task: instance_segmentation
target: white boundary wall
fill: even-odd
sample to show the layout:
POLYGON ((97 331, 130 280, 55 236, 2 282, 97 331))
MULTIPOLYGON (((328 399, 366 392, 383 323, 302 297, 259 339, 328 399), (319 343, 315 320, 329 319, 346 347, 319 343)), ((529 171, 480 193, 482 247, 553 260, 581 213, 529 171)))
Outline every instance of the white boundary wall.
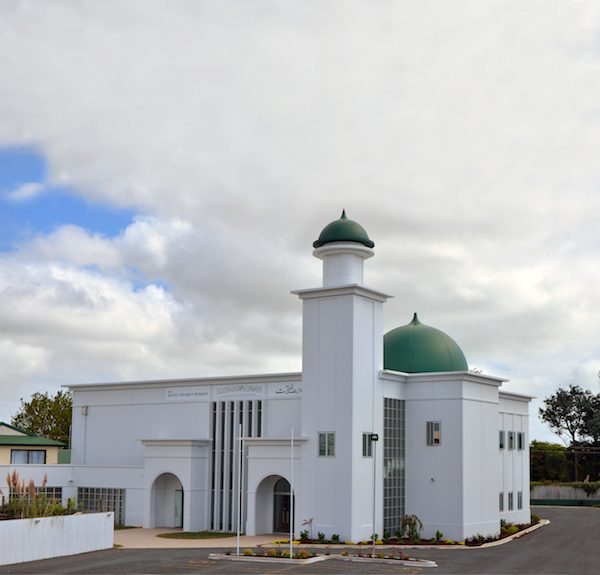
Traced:
POLYGON ((98 550, 112 548, 113 544, 113 512, 104 512, 102 513, 82 514, 41 518, 10 520, 0 521, 0 565, 5 565, 76 554, 98 550))

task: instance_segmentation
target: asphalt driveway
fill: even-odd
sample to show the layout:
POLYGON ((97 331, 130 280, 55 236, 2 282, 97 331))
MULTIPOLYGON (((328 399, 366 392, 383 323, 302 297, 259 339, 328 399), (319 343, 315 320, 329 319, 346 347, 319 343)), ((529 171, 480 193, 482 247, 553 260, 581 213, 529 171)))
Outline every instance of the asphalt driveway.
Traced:
POLYGON ((209 549, 116 549, 75 556, 0 567, 0 573, 39 574, 101 574, 112 573, 116 574, 227 573, 284 573, 288 574, 389 573, 428 573, 432 575, 459 574, 491 574, 596 575, 600 572, 600 509, 588 508, 557 508, 545 507, 533 511, 550 520, 551 524, 521 538, 500 546, 483 549, 444 550, 439 548, 410 550, 409 555, 435 560, 439 568, 402 568, 397 565, 369 565, 331 560, 310 565, 252 564, 208 560, 209 549))

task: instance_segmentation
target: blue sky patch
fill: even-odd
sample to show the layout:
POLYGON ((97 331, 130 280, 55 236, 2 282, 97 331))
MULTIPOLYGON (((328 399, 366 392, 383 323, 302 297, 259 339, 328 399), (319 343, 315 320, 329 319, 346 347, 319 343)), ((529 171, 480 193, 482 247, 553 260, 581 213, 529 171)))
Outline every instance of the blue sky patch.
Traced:
POLYGON ((46 186, 47 165, 43 156, 29 148, 14 147, 0 149, 0 252, 12 249, 16 243, 22 242, 39 234, 49 233, 61 225, 71 224, 80 226, 92 233, 100 233, 106 236, 115 236, 130 224, 135 214, 134 210, 125 210, 87 201, 66 188, 46 186), (17 190, 21 190, 21 199, 11 197, 17 190), (42 190, 36 193, 41 184, 42 190))

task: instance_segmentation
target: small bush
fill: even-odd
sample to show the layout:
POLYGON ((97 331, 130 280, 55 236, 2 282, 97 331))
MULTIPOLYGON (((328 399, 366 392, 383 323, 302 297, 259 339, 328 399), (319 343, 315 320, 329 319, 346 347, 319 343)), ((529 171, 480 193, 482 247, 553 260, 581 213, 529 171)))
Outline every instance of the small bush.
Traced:
POLYGON ((319 541, 321 542, 325 540, 325 535, 324 533, 319 531, 317 535, 319 541))
POLYGON ((268 549, 266 555, 268 557, 277 557, 278 555, 277 551, 274 549, 268 549))
POLYGON ((376 554, 376 558, 380 559, 384 559, 385 557, 384 553, 379 552, 377 553, 376 554))
POLYGON ((421 537, 420 536, 423 525, 420 519, 415 515, 404 515, 402 518, 402 535, 406 534, 407 537, 411 543, 416 543, 420 542, 421 537))
POLYGON ((311 555, 308 551, 304 550, 299 550, 296 557, 300 559, 308 559, 311 555))
POLYGON ((304 530, 300 531, 300 540, 301 542, 305 542, 309 541, 309 534, 308 530, 304 530))
POLYGON ((253 556, 255 555, 253 550, 251 549, 244 549, 243 554, 245 556, 253 556))
POLYGON ((437 530, 435 534, 435 540, 436 542, 440 542, 443 538, 443 533, 438 530, 437 530))
POLYGON ((290 558, 290 554, 289 550, 285 550, 281 551, 281 556, 283 558, 290 558))
POLYGON ((531 517, 531 524, 533 525, 539 523, 540 519, 540 516, 536 514, 532 514, 531 517))
POLYGON ((332 534, 331 541, 334 543, 338 543, 340 542, 340 538, 339 534, 332 534))

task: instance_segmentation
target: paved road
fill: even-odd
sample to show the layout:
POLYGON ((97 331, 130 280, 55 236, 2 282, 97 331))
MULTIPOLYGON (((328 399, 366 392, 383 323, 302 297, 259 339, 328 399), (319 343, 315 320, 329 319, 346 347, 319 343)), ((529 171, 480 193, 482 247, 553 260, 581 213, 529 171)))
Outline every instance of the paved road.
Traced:
POLYGON ((410 555, 435 560, 440 566, 436 569, 401 568, 396 565, 369 565, 331 560, 310 565, 255 564, 212 561, 208 559, 209 549, 116 549, 4 567, 0 567, 0 573, 31 574, 161 574, 184 573, 213 574, 238 573, 242 574, 263 573, 294 574, 389 573, 421 573, 435 575, 467 574, 504 575, 536 574, 549 575, 597 575, 600 571, 600 509, 586 508, 541 508, 534 511, 551 520, 551 524, 531 534, 504 545, 485 549, 445 550, 441 549, 411 550, 410 555))

